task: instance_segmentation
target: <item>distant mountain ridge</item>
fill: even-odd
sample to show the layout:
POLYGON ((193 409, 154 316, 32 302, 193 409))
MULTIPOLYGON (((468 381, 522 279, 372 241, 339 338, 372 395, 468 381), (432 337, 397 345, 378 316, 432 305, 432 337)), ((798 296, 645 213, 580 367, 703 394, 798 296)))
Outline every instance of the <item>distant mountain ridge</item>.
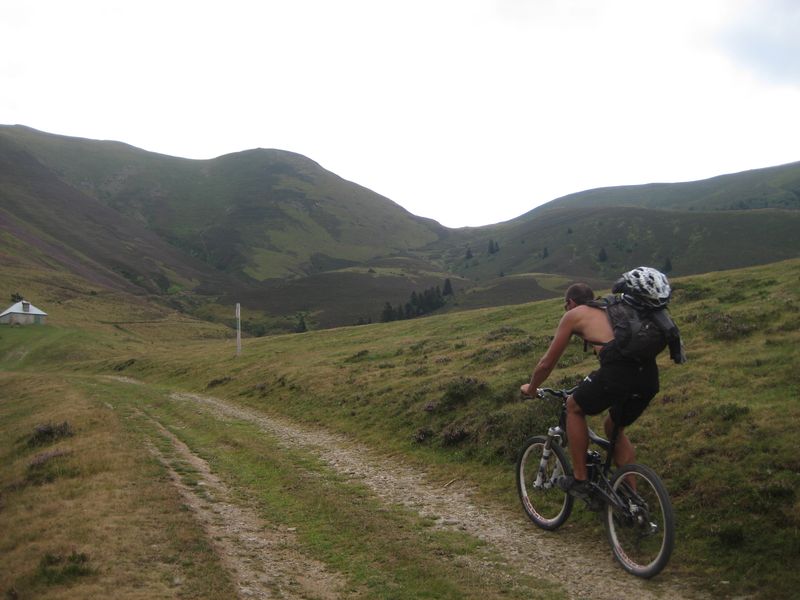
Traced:
POLYGON ((561 197, 507 222, 475 228, 449 229, 432 220, 415 216, 387 198, 341 178, 302 155, 278 150, 252 149, 207 160, 191 160, 147 152, 120 142, 97 141, 49 134, 21 126, 0 126, 0 256, 4 261, 72 272, 111 288, 158 295, 176 307, 209 319, 226 320, 230 304, 240 301, 251 310, 253 331, 287 331, 299 314, 312 326, 327 327, 377 319, 384 302, 403 303, 412 294, 452 278, 457 294, 444 310, 496 305, 560 295, 570 280, 584 279, 601 288, 629 267, 647 263, 681 275, 771 262, 800 255, 800 162, 695 182, 597 189, 561 197))
POLYGON ((676 210, 743 210, 773 208, 800 210, 800 161, 783 165, 718 176, 708 179, 690 182, 668 183, 655 183, 640 185, 599 188, 571 194, 554 200, 522 216, 532 215, 543 209, 580 206, 589 207, 628 206, 676 210))

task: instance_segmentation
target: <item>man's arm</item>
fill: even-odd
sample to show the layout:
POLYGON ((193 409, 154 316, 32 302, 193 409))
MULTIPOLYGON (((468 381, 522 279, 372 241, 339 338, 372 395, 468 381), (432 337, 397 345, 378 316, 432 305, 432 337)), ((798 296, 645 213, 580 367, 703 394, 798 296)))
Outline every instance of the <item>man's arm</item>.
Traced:
POLYGON ((573 311, 567 311, 563 316, 557 328, 553 339, 548 349, 538 362, 534 370, 529 384, 525 384, 521 386, 522 393, 530 395, 535 395, 536 391, 548 377, 557 364, 568 344, 574 328, 574 315, 573 311))

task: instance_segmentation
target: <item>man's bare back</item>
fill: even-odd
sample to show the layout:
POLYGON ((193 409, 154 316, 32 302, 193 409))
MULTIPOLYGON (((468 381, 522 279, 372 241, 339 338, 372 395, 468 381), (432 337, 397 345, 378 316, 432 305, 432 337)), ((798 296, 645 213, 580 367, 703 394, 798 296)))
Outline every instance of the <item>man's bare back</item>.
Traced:
POLYGON ((596 351, 600 351, 605 343, 607 343, 613 339, 613 332, 607 315, 603 309, 582 305, 576 307, 564 315, 563 320, 570 316, 572 333, 578 335, 594 347, 596 351))

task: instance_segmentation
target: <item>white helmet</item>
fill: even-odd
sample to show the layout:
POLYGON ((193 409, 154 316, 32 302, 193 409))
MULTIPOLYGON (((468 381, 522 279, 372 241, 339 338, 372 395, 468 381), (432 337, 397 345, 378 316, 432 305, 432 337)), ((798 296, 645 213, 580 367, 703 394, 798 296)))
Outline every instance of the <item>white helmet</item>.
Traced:
POLYGON ((613 291, 634 295, 635 299, 648 306, 656 308, 666 306, 671 296, 671 288, 666 275, 655 269, 643 266, 624 273, 614 286, 613 291))

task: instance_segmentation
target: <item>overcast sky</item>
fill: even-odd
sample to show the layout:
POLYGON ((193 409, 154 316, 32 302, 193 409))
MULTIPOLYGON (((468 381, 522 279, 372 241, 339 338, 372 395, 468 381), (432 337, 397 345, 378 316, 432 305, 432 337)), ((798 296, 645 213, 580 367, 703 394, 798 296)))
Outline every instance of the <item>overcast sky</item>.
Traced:
POLYGON ((788 0, 233 0, 205 1, 141 0, 0 0, 0 124, 22 124, 52 133, 122 141, 147 150, 201 160, 261 146, 302 153, 337 174, 388 197, 415 214, 432 218, 448 226, 483 225, 511 219, 561 195, 603 186, 692 180, 800 160, 800 1, 788 0))

